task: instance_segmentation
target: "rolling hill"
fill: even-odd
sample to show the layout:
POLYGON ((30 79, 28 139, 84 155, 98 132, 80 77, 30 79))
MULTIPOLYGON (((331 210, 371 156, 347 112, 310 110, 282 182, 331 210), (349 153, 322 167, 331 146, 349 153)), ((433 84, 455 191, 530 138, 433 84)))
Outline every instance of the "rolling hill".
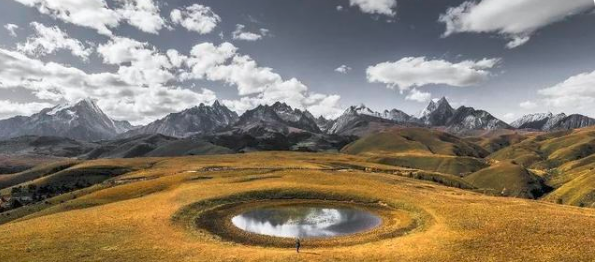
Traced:
MULTIPOLYGON (((595 214, 594 209, 579 208, 538 201, 514 198, 486 196, 478 193, 392 174, 400 170, 394 167, 370 163, 363 157, 338 154, 268 152, 260 153, 212 156, 88 161, 56 173, 34 183, 54 183, 71 176, 82 177, 86 170, 123 170, 121 174, 111 173, 96 180, 97 184, 48 199, 46 203, 19 208, 0 216, 0 261, 204 261, 261 261, 324 260, 359 261, 366 260, 391 261, 398 257, 400 261, 529 261, 590 261, 595 259, 595 246, 590 244, 594 238, 595 214), (242 243, 222 237, 236 229, 223 225, 218 232, 196 221, 218 206, 240 206, 262 203, 263 200, 290 203, 297 201, 314 201, 328 205, 360 205, 394 211, 381 214, 386 222, 377 229, 364 233, 326 240, 303 240, 302 253, 296 254, 292 239, 262 238, 245 235, 242 243), (328 165, 357 165, 368 169, 393 170, 389 173, 353 169, 329 170, 328 165), (398 225, 404 226, 397 231, 386 231, 398 225)), ((226 218, 232 213, 221 213, 226 218)), ((89 178, 100 178, 91 174, 89 178)))

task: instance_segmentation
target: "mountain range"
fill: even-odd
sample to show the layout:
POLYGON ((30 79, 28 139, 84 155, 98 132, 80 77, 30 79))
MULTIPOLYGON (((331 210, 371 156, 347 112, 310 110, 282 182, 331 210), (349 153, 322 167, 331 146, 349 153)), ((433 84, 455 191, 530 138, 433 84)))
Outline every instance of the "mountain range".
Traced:
POLYGON ((485 111, 463 106, 454 109, 444 97, 439 100, 431 101, 418 117, 413 116, 397 109, 388 110, 377 112, 363 105, 348 107, 342 115, 335 119, 316 118, 310 112, 291 107, 284 103, 278 102, 271 105, 260 105, 239 115, 217 101, 210 105, 201 104, 183 111, 170 114, 144 126, 136 127, 125 121, 116 121, 107 116, 92 99, 84 99, 75 103, 60 105, 42 110, 31 116, 18 116, 0 121, 0 139, 4 140, 22 136, 35 136, 62 137, 82 141, 93 141, 131 138, 146 135, 161 135, 177 138, 199 138, 239 150, 251 148, 284 149, 325 150, 334 143, 343 144, 354 139, 348 137, 359 137, 393 127, 426 127, 442 129, 451 133, 460 134, 473 130, 525 129, 536 131, 548 131, 567 130, 595 125, 595 119, 580 115, 548 114, 532 114, 508 124, 485 111), (239 147, 234 144, 241 144, 245 147, 239 147), (318 147, 321 142, 326 146, 318 147), (239 143, 240 139, 247 143, 239 143))

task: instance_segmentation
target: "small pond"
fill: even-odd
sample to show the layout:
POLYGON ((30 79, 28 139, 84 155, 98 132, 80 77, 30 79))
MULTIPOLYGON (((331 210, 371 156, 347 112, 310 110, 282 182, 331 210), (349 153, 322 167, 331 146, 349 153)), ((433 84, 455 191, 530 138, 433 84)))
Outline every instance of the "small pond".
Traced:
POLYGON ((279 237, 292 238, 311 238, 313 237, 324 238, 340 236, 362 232, 375 228, 381 224, 381 219, 377 216, 371 213, 358 209, 346 207, 329 207, 294 205, 292 206, 279 206, 255 208, 232 218, 232 223, 238 228, 245 231, 257 234, 279 237))

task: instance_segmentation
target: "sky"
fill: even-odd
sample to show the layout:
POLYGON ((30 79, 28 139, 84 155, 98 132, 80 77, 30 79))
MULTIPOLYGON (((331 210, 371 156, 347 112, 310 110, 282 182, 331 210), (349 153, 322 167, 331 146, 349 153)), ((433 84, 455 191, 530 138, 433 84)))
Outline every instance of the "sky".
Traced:
POLYGON ((595 2, 591 0, 333 0, 88 0, 5 0, 0 4, 0 119, 21 115, 30 115, 44 108, 88 98, 95 99, 103 110, 114 119, 146 124, 170 113, 217 100, 240 113, 261 104, 271 104, 277 101, 330 118, 337 117, 349 106, 363 104, 375 110, 399 109, 415 116, 432 100, 445 96, 455 108, 462 105, 483 109, 508 122, 531 112, 579 113, 595 117, 595 2))

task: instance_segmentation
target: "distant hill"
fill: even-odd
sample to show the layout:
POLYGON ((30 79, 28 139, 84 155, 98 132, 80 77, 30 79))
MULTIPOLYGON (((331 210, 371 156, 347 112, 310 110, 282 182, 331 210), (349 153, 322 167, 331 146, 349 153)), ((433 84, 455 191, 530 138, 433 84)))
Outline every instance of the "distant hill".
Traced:
POLYGON ((485 150, 477 145, 459 138, 453 135, 436 130, 424 128, 404 128, 402 129, 395 129, 370 135, 362 138, 348 145, 342 149, 342 153, 352 154, 366 156, 370 157, 370 160, 379 163, 444 173, 461 176, 477 171, 488 166, 488 165, 482 158, 490 154, 485 150))
POLYGON ((494 193, 505 196, 532 198, 536 199, 550 192, 552 189, 546 185, 544 180, 540 177, 532 173, 519 165, 508 162, 500 162, 489 167, 478 171, 464 177, 463 179, 479 189, 485 189, 494 190, 494 193))
POLYGON ((441 131, 424 128, 404 128, 400 129, 395 129, 371 135, 360 139, 342 149, 342 152, 350 154, 369 155, 385 155, 409 153, 418 154, 428 154, 458 156, 466 156, 482 158, 488 155, 487 151, 477 145, 459 138, 455 136, 441 131))
POLYGON ((130 138, 103 142, 93 150, 86 154, 81 156, 81 158, 88 159, 113 158, 126 158, 149 157, 164 157, 194 155, 219 154, 226 154, 233 153, 232 150, 219 146, 217 146, 201 140, 190 138, 181 139, 157 134, 158 135, 141 135, 130 138))

